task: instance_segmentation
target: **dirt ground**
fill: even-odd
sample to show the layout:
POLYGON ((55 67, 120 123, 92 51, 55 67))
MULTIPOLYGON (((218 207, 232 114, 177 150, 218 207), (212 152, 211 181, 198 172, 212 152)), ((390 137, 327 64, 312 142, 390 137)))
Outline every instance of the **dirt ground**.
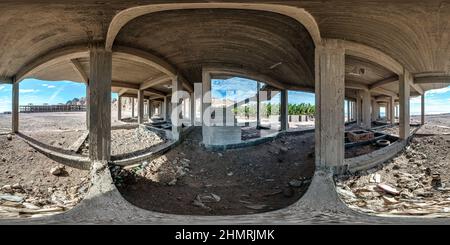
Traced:
POLYGON ((252 147, 230 150, 223 152, 213 152, 204 150, 200 145, 201 139, 201 129, 196 129, 184 142, 166 154, 150 162, 145 162, 139 166, 129 169, 122 169, 118 167, 112 167, 112 172, 117 186, 124 197, 133 204, 146 209, 168 213, 182 214, 215 215, 247 214, 278 209, 292 204, 303 195, 309 184, 314 171, 314 148, 312 143, 314 139, 314 133, 308 133, 301 136, 290 136, 279 138, 274 141, 252 147))
POLYGON ((83 171, 68 167, 65 167, 59 176, 56 176, 51 173, 52 168, 60 166, 58 163, 53 161, 36 151, 18 137, 13 136, 12 140, 8 140, 6 135, 0 135, 0 218, 30 217, 53 214, 65 211, 71 208, 81 200, 86 192, 90 182, 88 171, 83 171))
POLYGON ((112 155, 119 155, 126 154, 132 152, 136 152, 157 146, 166 142, 168 140, 162 135, 140 127, 133 129, 122 129, 112 130, 111 135, 111 149, 112 155))
POLYGON ((382 215, 413 215, 436 216, 450 216, 450 136, 444 129, 450 126, 450 115, 428 116, 426 123, 417 133, 406 150, 398 155, 393 159, 374 169, 343 177, 337 180, 337 190, 343 200, 352 208, 365 212, 382 215))

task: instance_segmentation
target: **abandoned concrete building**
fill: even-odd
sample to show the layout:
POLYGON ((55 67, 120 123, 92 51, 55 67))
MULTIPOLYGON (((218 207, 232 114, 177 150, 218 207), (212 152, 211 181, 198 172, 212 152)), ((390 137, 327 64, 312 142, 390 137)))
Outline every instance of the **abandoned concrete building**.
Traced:
MULTIPOLYGON (((12 86, 11 132, 50 158, 71 167, 91 170, 89 190, 83 200, 69 212, 27 220, 7 219, 0 223, 98 223, 107 222, 130 223, 313 223, 343 222, 376 223, 448 223, 448 219, 429 219, 373 216, 350 209, 339 197, 336 191, 335 176, 368 170, 390 160, 403 151, 417 130, 425 123, 425 92, 450 86, 450 3, 443 1, 359 1, 347 0, 332 2, 315 1, 171 1, 47 1, 40 3, 19 0, 12 3, 0 3, 0 82, 12 86), (114 184, 112 173, 116 167, 127 168, 170 152, 184 142, 193 142, 189 135, 196 131, 203 151, 222 156, 233 149, 263 149, 262 144, 282 138, 310 133, 312 135, 280 150, 303 149, 312 150, 310 182, 296 199, 278 210, 267 210, 249 215, 213 216, 178 215, 157 212, 125 200, 114 184), (67 80, 86 84, 86 133, 84 138, 88 154, 79 155, 57 150, 21 134, 19 127, 19 86, 26 77, 50 81, 67 80), (239 77, 257 81, 255 130, 262 136, 249 140, 243 140, 243 127, 233 115, 212 112, 212 79, 226 79, 239 77), (131 118, 137 117, 137 126, 163 134, 166 141, 148 151, 142 150, 133 155, 112 155, 112 116, 123 119, 124 100, 132 104, 131 118), (289 129, 288 90, 315 93, 314 129, 303 131, 289 129), (264 91, 280 97, 280 108, 275 129, 262 126, 260 105, 269 98, 260 96, 264 91), (349 158, 345 157, 348 143, 363 141, 373 143, 374 138, 392 141, 388 146, 349 158), (422 114, 417 124, 411 124, 410 98, 420 98, 422 114), (390 126, 396 131, 389 137, 374 130, 381 125, 390 126), (111 93, 118 93, 117 110, 111 110, 111 93), (381 118, 381 107, 386 116, 381 118)), ((208 199, 218 199, 216 194, 208 199)))

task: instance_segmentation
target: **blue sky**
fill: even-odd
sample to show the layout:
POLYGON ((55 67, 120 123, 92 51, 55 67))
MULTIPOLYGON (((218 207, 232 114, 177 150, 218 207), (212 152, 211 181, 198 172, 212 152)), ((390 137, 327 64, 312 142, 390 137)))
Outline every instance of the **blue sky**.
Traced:
MULTIPOLYGON (((222 99, 226 97, 231 100, 235 100, 240 101, 246 98, 253 97, 256 93, 257 85, 257 81, 241 78, 234 77, 236 78, 225 79, 227 80, 215 79, 212 80, 212 97, 218 99, 222 99)), ((310 93, 301 92, 295 91, 289 91, 288 94, 289 103, 306 103, 315 104, 315 98, 314 94, 310 93)), ((280 99, 280 94, 278 93, 271 101, 275 103, 279 103, 280 99)))
MULTIPOLYGON (((26 79, 20 83, 20 105, 25 105, 31 103, 37 105, 45 103, 53 104, 64 103, 74 98, 84 97, 86 88, 84 84, 67 81, 60 81, 56 82, 50 81, 42 81, 34 79, 26 79)), ((212 80, 213 93, 213 97, 218 98, 223 98, 224 94, 228 91, 228 97, 240 99, 247 98, 253 96, 256 92, 256 82, 252 80, 240 78, 233 78, 225 80, 212 80)), ((441 89, 426 91, 426 114, 450 113, 450 86, 441 89)), ((11 111, 11 85, 5 84, 0 84, 0 112, 11 111)), ((306 103, 315 104, 315 94, 294 91, 289 91, 289 103, 306 103)), ((420 114, 420 97, 411 98, 411 114, 416 115, 420 114)), ((279 94, 272 99, 276 102, 280 102, 280 96, 279 94)), ((117 94, 112 94, 112 98, 117 98, 117 94)))

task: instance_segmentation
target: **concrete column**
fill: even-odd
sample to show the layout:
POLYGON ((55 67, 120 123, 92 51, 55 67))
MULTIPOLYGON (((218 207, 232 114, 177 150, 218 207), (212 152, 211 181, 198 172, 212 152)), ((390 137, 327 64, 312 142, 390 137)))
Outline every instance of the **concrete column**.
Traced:
POLYGON ((19 82, 17 82, 13 80, 12 89, 12 132, 15 133, 19 132, 19 86, 20 88, 19 82))
POLYGON ((167 113, 166 115, 167 108, 166 107, 168 98, 167 97, 166 95, 163 99, 163 102, 161 106, 161 112, 162 116, 165 121, 168 121, 168 118, 166 117, 167 113))
POLYGON ((132 109, 132 118, 136 117, 135 116, 135 101, 133 97, 132 96, 131 101, 132 107, 131 105, 132 109))
POLYGON ((118 120, 120 121, 122 117, 122 97, 120 96, 118 96, 118 120))
POLYGON ((86 83, 86 129, 89 130, 89 83, 90 82, 86 83))
POLYGON ((261 86, 259 82, 257 82, 257 86, 256 103, 256 112, 257 128, 259 128, 261 124, 260 109, 260 92, 261 86))
POLYGON ((357 92, 356 109, 356 117, 357 125, 360 126, 362 125, 362 104, 361 95, 359 91, 357 92))
POLYGON ((347 122, 350 122, 351 120, 351 115, 350 104, 350 100, 347 100, 347 122))
POLYGON ((288 116, 288 92, 286 89, 282 89, 284 90, 281 90, 281 96, 280 115, 281 119, 280 120, 281 127, 281 131, 285 131, 288 130, 288 121, 289 123, 288 116))
POLYGON ((399 133, 400 139, 404 140, 408 138, 410 134, 410 105, 409 107, 410 101, 410 86, 411 76, 409 72, 404 69, 404 73, 399 77, 399 101, 400 99, 399 106, 399 133))
POLYGON ((390 121, 391 125, 394 125, 395 123, 395 99, 394 97, 390 97, 390 108, 389 106, 390 121))
POLYGON ((211 107, 211 77, 209 73, 207 72, 203 72, 202 75, 202 95, 201 99, 202 103, 202 112, 201 116, 202 126, 202 132, 203 138, 205 138, 207 134, 207 128, 211 121, 211 109, 207 109, 211 107))
POLYGON ((344 162, 344 133, 345 129, 344 122, 344 107, 345 85, 344 81, 345 75, 345 52, 337 40, 328 40, 321 46, 316 47, 315 56, 315 92, 316 104, 315 133, 316 167, 327 167, 342 166, 344 162))
POLYGON ((195 124, 195 94, 193 91, 190 95, 190 118, 191 126, 194 126, 195 124))
POLYGON ((203 89, 203 84, 201 83, 195 83, 194 86, 194 125, 197 126, 201 126, 202 124, 203 116, 203 112, 202 107, 203 107, 202 103, 203 89), (200 117, 197 117, 197 116, 196 112, 199 111, 200 113, 200 117))
POLYGON ((378 105, 375 99, 371 100, 372 105, 371 107, 372 121, 376 121, 378 119, 377 112, 378 105))
POLYGON ((144 92, 143 90, 139 90, 138 93, 138 124, 142 124, 144 121, 144 92))
POLYGON ((421 96, 421 125, 424 125, 425 123, 425 94, 424 92, 421 96))
POLYGON ((148 111, 148 120, 150 121, 153 115, 153 105, 150 99, 148 101, 148 109, 147 107, 148 111))
POLYGON ((112 53, 105 50, 104 45, 99 44, 97 45, 93 45, 90 50, 90 62, 89 107, 89 150, 90 160, 110 160, 111 125, 111 87, 112 65, 112 53))
MULTIPOLYGON (((245 111, 245 118, 246 120, 245 125, 246 127, 250 126, 250 122, 248 121, 249 119, 249 115, 248 111, 245 111)), ((249 105, 249 103, 250 99, 249 101, 248 97, 246 100, 245 98, 245 105, 247 109, 249 105)))
POLYGON ((362 127, 366 129, 370 129, 371 127, 371 103, 371 95, 369 91, 367 90, 362 90, 362 127))
POLYGON ((170 103, 171 97, 167 96, 166 97, 164 101, 165 105, 164 106, 165 111, 163 112, 165 112, 165 116, 166 120, 170 121, 171 119, 170 115, 171 113, 171 101, 170 103))
POLYGON ((184 99, 181 94, 182 90, 182 84, 181 80, 176 77, 172 79, 172 93, 171 104, 172 108, 171 113, 172 131, 172 135, 174 140, 178 140, 180 137, 182 126, 182 101, 184 99))

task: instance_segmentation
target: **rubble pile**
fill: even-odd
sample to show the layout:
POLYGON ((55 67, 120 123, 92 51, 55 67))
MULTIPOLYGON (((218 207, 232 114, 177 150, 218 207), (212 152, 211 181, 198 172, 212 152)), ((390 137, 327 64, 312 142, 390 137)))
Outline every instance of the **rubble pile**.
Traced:
MULTIPOLYGON (((0 218, 14 218, 37 217, 61 213, 72 208, 82 200, 88 189, 90 183, 89 179, 85 178, 81 185, 73 186, 53 186, 45 190, 35 186, 22 185, 18 183, 3 185, 0 189, 0 218)), ((66 173, 62 167, 54 167, 48 172, 51 174, 61 176, 66 173)))
POLYGON ((127 180, 134 180, 140 177, 147 179, 153 182, 171 186, 175 185, 180 178, 184 176, 190 172, 190 160, 182 157, 175 158, 173 161, 168 160, 166 156, 161 156, 149 162, 145 161, 141 164, 131 165, 126 167, 114 166, 111 167, 112 174, 116 185, 121 186, 127 180))
POLYGON ((377 168, 351 175, 339 177, 336 184, 338 193, 342 200, 347 203, 350 207, 361 211, 378 214, 405 215, 422 215, 443 216, 450 215, 450 191, 449 150, 450 140, 441 136, 433 136, 429 137, 415 137, 405 151, 390 161, 377 168))

